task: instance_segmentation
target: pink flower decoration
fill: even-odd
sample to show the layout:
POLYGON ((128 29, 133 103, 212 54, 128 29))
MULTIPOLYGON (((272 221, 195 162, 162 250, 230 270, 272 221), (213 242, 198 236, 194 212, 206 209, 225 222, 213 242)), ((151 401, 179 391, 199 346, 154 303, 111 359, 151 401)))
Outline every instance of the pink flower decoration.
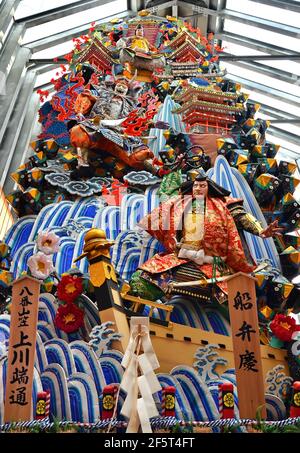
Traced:
POLYGON ((54 271, 54 268, 52 262, 52 257, 43 253, 39 251, 39 252, 29 258, 27 263, 31 273, 33 277, 35 277, 38 279, 42 280, 46 279, 49 275, 50 273, 54 271))
POLYGON ((60 238, 55 233, 46 231, 45 231, 38 233, 37 244, 39 250, 47 255, 53 254, 58 252, 59 248, 59 242, 60 238))

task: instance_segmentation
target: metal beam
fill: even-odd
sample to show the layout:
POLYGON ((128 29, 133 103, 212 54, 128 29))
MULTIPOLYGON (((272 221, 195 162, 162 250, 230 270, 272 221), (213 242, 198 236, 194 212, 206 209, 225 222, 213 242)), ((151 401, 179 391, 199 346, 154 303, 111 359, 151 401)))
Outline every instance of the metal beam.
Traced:
POLYGON ((143 9, 145 6, 144 1, 142 0, 128 0, 127 5, 128 3, 128 9, 129 9, 137 13, 138 11, 143 9))
POLYGON ((276 7, 282 9, 296 12, 300 12, 300 6, 299 1, 287 0, 250 0, 254 2, 252 3, 257 3, 264 4, 269 6, 276 7))
POLYGON ((288 49, 279 47, 272 44, 264 43, 260 41, 250 38, 245 37, 232 33, 225 31, 220 33, 216 33, 215 38, 222 40, 225 40, 234 44, 245 46, 249 48, 274 55, 278 55, 291 54, 293 55, 298 53, 288 49))
POLYGON ((300 82, 300 75, 298 76, 295 74, 286 72, 279 69, 275 68, 269 66, 254 62, 244 62, 234 61, 234 66, 240 67, 246 69, 257 72, 257 73, 283 81, 288 83, 295 84, 299 86, 300 82))
POLYGON ((201 0, 178 0, 178 6, 182 6, 184 7, 188 6, 192 7, 193 11, 194 11, 197 13, 203 14, 205 9, 209 8, 208 7, 207 3, 205 1, 201 0))
POLYGON ((18 96, 18 100, 15 107, 8 126, 6 130, 5 137, 1 144, 0 151, 0 160, 1 176, 0 185, 4 187, 9 171, 15 170, 16 167, 12 167, 12 159, 17 167, 21 160, 21 156, 15 155, 15 150, 20 134, 32 93, 36 76, 33 71, 28 72, 23 79, 22 88, 18 96))
POLYGON ((20 23, 26 23, 26 27, 29 28, 68 16, 99 6, 110 3, 110 0, 82 0, 70 4, 54 8, 51 8, 51 0, 49 3, 49 9, 43 12, 35 13, 29 16, 24 17, 19 19, 15 19, 15 22, 20 23))
POLYGON ((293 37, 298 38, 300 34, 300 28, 292 27, 284 24, 271 21, 267 20, 268 19, 263 19, 250 15, 226 9, 220 12, 225 18, 235 21, 254 26, 254 27, 264 29, 284 35, 293 37))
POLYGON ((258 102, 256 103, 260 104, 260 108, 258 112, 258 116, 260 112, 266 115, 268 115, 277 119, 281 118, 292 119, 292 120, 298 118, 296 115, 293 115, 284 111, 268 105, 263 103, 258 102))
POLYGON ((19 94, 25 75, 26 71, 25 66, 29 58, 30 54, 30 50, 28 49, 21 48, 18 52, 17 56, 13 65, 11 71, 10 77, 8 77, 6 85, 6 96, 0 96, 0 145, 9 122, 11 114, 17 102, 19 94))
POLYGON ((34 87, 34 91, 37 91, 39 89, 46 90, 50 93, 54 92, 54 87, 52 83, 51 82, 47 82, 47 83, 42 84, 34 87))
POLYGON ((243 55, 221 54, 219 55, 219 59, 225 61, 240 61, 267 60, 286 60, 290 59, 291 60, 300 59, 300 53, 295 53, 297 54, 274 55, 243 55))
POLYGON ((147 6, 147 10, 149 10, 151 14, 153 14, 162 9, 164 9, 178 5, 177 4, 177 0, 173 0, 169 1, 164 1, 161 3, 151 2, 150 5, 154 4, 152 5, 154 6, 147 6))
MULTIPOLYGON (((276 159, 282 160, 291 159, 297 162, 298 159, 299 161, 299 154, 289 148, 286 148, 286 150, 279 149, 279 150, 276 156, 278 158, 276 159)), ((272 134, 269 135, 275 136, 274 137, 276 141, 276 136, 272 134)), ((299 163, 298 166, 299 168, 299 163)))
POLYGON ((52 61, 54 60, 50 60, 48 61, 52 63, 46 64, 34 64, 35 60, 31 60, 30 58, 29 62, 30 63, 27 68, 27 69, 34 70, 37 75, 43 74, 52 70, 60 66, 61 62, 62 63, 66 65, 66 60, 61 57, 60 59, 59 57, 57 62, 52 61))
POLYGON ((154 0, 150 1, 146 1, 145 8, 146 6, 147 10, 152 11, 155 7, 155 11, 159 10, 160 9, 164 9, 172 5, 171 3, 175 4, 176 2, 177 4, 177 0, 170 0, 172 1, 164 0, 154 0))
POLYGON ((299 158, 300 156, 299 136, 295 134, 293 134, 289 132, 285 132, 281 130, 278 128, 270 126, 267 130, 267 134, 268 133, 276 138, 277 137, 297 145, 299 146, 299 153, 292 151, 290 152, 292 153, 299 158))
MULTIPOLYGON (((222 16, 214 15, 208 15, 208 32, 212 32, 215 34, 220 32, 223 30, 224 20, 222 16)), ((226 0, 210 0, 208 5, 210 10, 221 11, 226 8, 226 0)))
MULTIPOLYGON (((17 69, 16 61, 12 70, 12 78, 11 82, 15 81, 17 73, 15 70, 19 70, 18 74, 21 75, 22 79, 19 84, 15 87, 16 95, 10 87, 9 93, 10 99, 9 107, 14 106, 7 110, 12 121, 7 130, 8 135, 5 135, 5 149, 11 150, 12 158, 9 160, 6 153, 6 173, 15 168, 21 163, 24 150, 26 151, 32 130, 27 128, 33 127, 33 120, 36 112, 33 108, 29 107, 25 109, 24 106, 22 95, 28 98, 29 89, 29 85, 26 83, 22 85, 25 73, 24 68, 26 61, 23 56, 24 67, 20 74, 21 65, 17 69), (12 134, 11 123, 17 130, 14 137, 12 134), (23 103, 23 108, 22 113, 19 109, 16 113, 12 110, 19 107, 22 108, 23 103), (13 146, 8 148, 8 138, 13 146), (17 97, 20 102, 16 103, 17 97), (32 112, 28 115, 29 110, 32 112), (22 86, 22 91, 19 90, 22 86), (19 117, 19 122, 16 121, 19 117)), ((204 13, 208 15, 210 19, 218 21, 217 36, 224 37, 225 40, 229 34, 229 39, 235 40, 235 44, 245 45, 254 48, 263 52, 273 52, 277 55, 278 59, 289 59, 293 60, 299 58, 299 54, 279 47, 266 44, 250 39, 241 37, 227 32, 219 33, 222 28, 222 24, 228 12, 224 8, 225 0, 216 0, 218 4, 217 9, 211 9, 211 1, 209 7, 204 9, 204 13)), ((17 21, 24 23, 28 28, 48 21, 57 19, 66 15, 74 14, 79 11, 78 7, 84 3, 84 9, 88 9, 99 4, 107 3, 110 0, 97 0, 91 1, 83 0, 83 1, 69 5, 66 7, 62 7, 51 10, 49 15, 49 11, 35 15, 30 17, 28 22, 28 17, 17 21)), ((89 23, 77 27, 51 36, 25 46, 35 52, 41 50, 57 45, 67 40, 87 32, 90 27, 89 23)), ((64 59, 55 63, 52 59, 31 59, 30 63, 43 65, 38 68, 30 67, 38 73, 42 73, 55 67, 61 63, 67 63, 64 59)), ((268 95, 276 99, 280 99, 298 107, 300 106, 300 99, 298 103, 295 97, 282 92, 268 88, 268 95)), ((266 86, 250 81, 233 76, 230 76, 231 80, 235 78, 245 86, 250 88, 251 90, 266 94, 266 86)), ((273 55, 267 56, 246 56, 245 60, 242 56, 232 56, 237 59, 246 61, 255 60, 274 60, 273 55)), ((115 17, 125 18, 134 14, 134 11, 126 11, 121 13, 98 20, 97 23, 101 23, 106 22, 115 17)), ((280 136, 286 139, 294 142, 295 138, 290 139, 293 134, 285 133, 278 128, 272 126, 270 133, 273 132, 275 136, 280 136)), ((270 121, 276 124, 281 120, 282 124, 286 122, 298 124, 299 117, 287 118, 284 117, 284 112, 282 112, 282 116, 270 121)), ((268 67, 260 66, 259 70, 255 67, 250 67, 252 63, 236 63, 236 64, 253 70, 262 71, 266 71, 268 67)), ((0 99, 0 140, 4 137, 1 133, 3 129, 3 121, 1 125, 1 112, 5 111, 0 99)), ((4 141, 0 152, 0 165, 2 165, 4 157, 3 151, 4 141)), ((251 24, 256 25, 257 17, 250 17, 251 24)), ((7 178, 5 189, 10 190, 11 185, 7 178)), ((289 32, 295 33, 295 30, 300 30, 291 26, 289 32)), ((140 3, 140 0, 131 0, 132 4, 136 3, 140 3)), ((171 5, 178 2, 164 2, 164 7, 167 3, 171 5)), ((272 27, 274 22, 266 21, 272 27)), ((27 73, 25 81, 29 81, 27 73)), ((8 123, 8 119, 4 128, 4 132, 8 123)), ((238 21, 243 22, 241 16, 238 21)), ((272 31, 279 32, 278 28, 272 31)), ((1 14, 0 24, 3 16, 1 14)), ((31 55, 29 51, 27 58, 31 55)), ((256 1, 263 3, 263 0, 256 1)), ((276 0, 271 3, 278 3, 276 0)), ((264 107, 261 111, 266 111, 264 107)), ((275 75, 278 79, 279 74, 275 75)), ((289 36, 295 36, 294 33, 289 36)), ((273 70, 273 76, 276 70, 273 70)), ((226 54, 225 56, 224 60, 226 60, 226 54)), ((32 93, 33 87, 32 86, 31 91, 32 93)), ((280 111, 277 112, 279 116, 280 111)), ((236 18, 232 20, 238 20, 236 18)), ((299 143, 299 137, 297 143, 299 143)))
POLYGON ((2 50, 0 58, 1 58, 1 72, 5 74, 6 78, 9 74, 12 66, 14 62, 18 52, 22 38, 25 32, 25 25, 18 25, 13 27, 9 35, 9 38, 5 44, 2 50))
POLYGON ((254 26, 254 27, 269 30, 278 33, 296 38, 298 38, 300 34, 300 28, 294 27, 289 26, 284 24, 271 21, 254 16, 242 13, 227 9, 218 10, 207 8, 201 8, 201 13, 206 14, 204 15, 218 16, 219 18, 228 19, 254 26))
POLYGON ((15 11, 17 7, 20 2, 20 0, 5 0, 1 6, 0 4, 0 50, 3 45, 13 25, 14 19, 13 17, 15 13, 15 11))
POLYGON ((178 4, 180 5, 180 4, 184 6, 188 5, 189 6, 197 6, 199 8, 206 8, 208 7, 207 0, 178 0, 178 4))
POLYGON ((31 58, 29 61, 29 63, 31 63, 35 65, 45 65, 58 66, 61 64, 66 64, 66 59, 63 57, 56 57, 55 61, 52 60, 54 59, 42 58, 31 58))
POLYGON ((270 109, 262 107, 258 110, 257 117, 258 118, 260 117, 260 113, 270 117, 270 118, 267 119, 271 122, 272 126, 274 124, 296 124, 300 123, 300 117, 295 116, 293 117, 288 116, 290 115, 285 115, 285 112, 281 111, 280 110, 278 115, 278 112, 276 115, 269 110, 273 110, 271 109, 270 109))
MULTIPOLYGON (((295 124, 299 123, 300 125, 300 118, 292 119, 286 119, 283 118, 279 119, 270 120, 271 122, 271 124, 286 124, 284 123, 291 124, 295 124)), ((300 153, 300 149, 299 147, 299 151, 300 153)))
POLYGON ((228 73, 226 77, 230 80, 240 84, 246 88, 248 88, 252 91, 257 92, 261 94, 267 95, 277 100, 281 100, 297 107, 300 107, 300 98, 284 92, 249 80, 232 74, 228 73))
MULTIPOLYGON (((78 27, 72 28, 56 34, 50 35, 47 37, 33 42, 25 45, 26 47, 34 53, 65 42, 88 32, 90 27, 90 23, 86 23, 78 27)), ((114 18, 126 19, 125 18, 133 16, 135 14, 131 11, 128 10, 123 12, 103 18, 99 19, 95 19, 96 25, 107 22, 114 18)))
POLYGON ((13 172, 32 154, 32 150, 29 149, 29 144, 32 139, 32 135, 36 120, 37 116, 37 112, 40 105, 39 96, 34 93, 30 96, 22 125, 10 164, 5 182, 3 188, 5 193, 9 193, 15 189, 15 182, 8 176, 13 172))

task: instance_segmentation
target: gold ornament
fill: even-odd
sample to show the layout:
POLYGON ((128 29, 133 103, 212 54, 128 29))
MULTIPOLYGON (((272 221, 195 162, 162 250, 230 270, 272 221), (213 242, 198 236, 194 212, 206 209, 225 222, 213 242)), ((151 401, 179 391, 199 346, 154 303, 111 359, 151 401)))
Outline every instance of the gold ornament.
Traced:
POLYGON ((224 406, 228 408, 232 408, 234 405, 234 398, 232 393, 229 393, 225 394, 223 401, 224 402, 224 406))
POLYGON ((109 410, 113 409, 114 405, 114 399, 112 395, 105 395, 103 399, 103 407, 105 410, 109 410))

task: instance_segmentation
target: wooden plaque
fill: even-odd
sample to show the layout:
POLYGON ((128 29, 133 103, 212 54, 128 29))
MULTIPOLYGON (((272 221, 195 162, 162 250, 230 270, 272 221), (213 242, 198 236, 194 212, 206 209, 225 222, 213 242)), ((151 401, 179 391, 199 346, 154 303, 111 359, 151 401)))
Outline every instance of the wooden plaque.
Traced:
POLYGON ((9 347, 8 352, 8 364, 7 369, 4 418, 5 422, 20 421, 27 421, 32 419, 32 391, 34 368, 38 311, 38 306, 40 290, 40 282, 32 277, 26 276, 16 280, 13 284, 9 347))
POLYGON ((258 320, 255 284, 255 278, 249 275, 240 272, 228 278, 228 299, 233 347, 239 406, 240 418, 256 418, 256 413, 259 406, 263 406, 262 415, 265 418, 265 398, 264 385, 260 347, 260 340, 258 320))

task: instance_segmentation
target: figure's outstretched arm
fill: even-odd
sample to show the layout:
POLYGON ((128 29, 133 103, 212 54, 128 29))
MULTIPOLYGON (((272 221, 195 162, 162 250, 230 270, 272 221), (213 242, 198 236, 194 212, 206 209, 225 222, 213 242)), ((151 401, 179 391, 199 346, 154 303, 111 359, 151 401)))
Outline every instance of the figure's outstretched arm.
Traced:
POLYGON ((260 222, 251 214, 246 211, 243 206, 243 200, 235 199, 231 199, 227 202, 227 206, 238 228, 251 233, 265 239, 271 237, 282 234, 283 228, 278 227, 278 220, 274 221, 265 228, 263 228, 260 222))
POLYGON ((284 228, 279 227, 278 224, 278 220, 276 220, 270 224, 258 235, 263 238, 267 238, 272 237, 278 235, 282 235, 282 231, 284 231, 284 228))

